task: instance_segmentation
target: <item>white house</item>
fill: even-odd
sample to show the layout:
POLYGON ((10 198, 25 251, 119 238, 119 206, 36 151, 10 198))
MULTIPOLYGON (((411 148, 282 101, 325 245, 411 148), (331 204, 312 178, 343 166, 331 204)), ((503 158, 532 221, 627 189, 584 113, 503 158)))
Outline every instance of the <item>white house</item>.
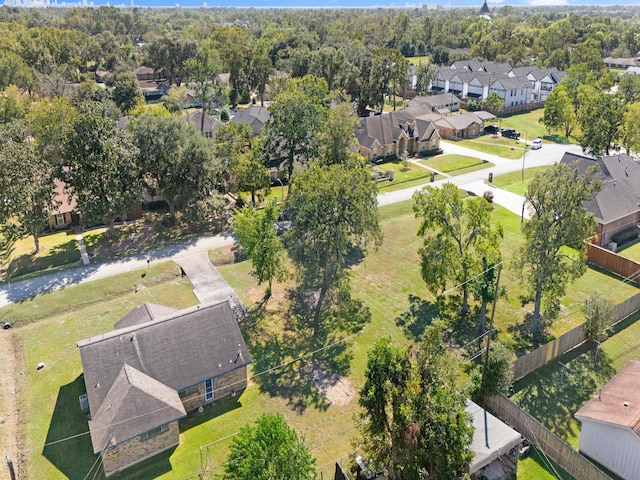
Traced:
POLYGON ((579 446, 580 451, 626 480, 640 480, 640 361, 630 361, 593 397, 575 413, 575 417, 582 422, 579 446))
POLYGON ((495 80, 489 88, 489 94, 496 92, 504 101, 504 106, 508 107, 525 104, 530 102, 532 88, 529 80, 525 77, 504 77, 495 80))

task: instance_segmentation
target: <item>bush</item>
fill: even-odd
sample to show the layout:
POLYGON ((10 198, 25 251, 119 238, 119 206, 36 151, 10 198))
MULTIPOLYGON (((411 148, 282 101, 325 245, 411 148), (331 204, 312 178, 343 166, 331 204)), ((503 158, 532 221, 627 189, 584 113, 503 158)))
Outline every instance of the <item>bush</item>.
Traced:
POLYGON ((637 227, 634 226, 629 228, 622 231, 618 232, 612 236, 612 241, 620 245, 627 243, 638 238, 639 231, 640 231, 637 227))

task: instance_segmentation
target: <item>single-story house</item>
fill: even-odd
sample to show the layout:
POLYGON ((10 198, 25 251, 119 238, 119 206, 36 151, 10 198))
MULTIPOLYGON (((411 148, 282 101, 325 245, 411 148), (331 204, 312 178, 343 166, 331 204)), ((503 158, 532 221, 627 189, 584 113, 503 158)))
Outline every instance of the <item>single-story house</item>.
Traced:
POLYGON ((146 81, 151 81, 156 80, 156 73, 154 69, 150 67, 144 66, 140 66, 133 70, 134 75, 136 76, 139 82, 146 81))
POLYGON ((56 178, 53 202, 53 207, 49 212, 49 217, 48 222, 50 230, 60 230, 68 228, 72 225, 79 224, 80 216, 77 210, 77 199, 75 195, 70 197, 65 191, 65 183, 56 178))
POLYGON ((379 115, 361 118, 359 127, 356 131, 356 136, 359 146, 359 152, 371 162, 379 162, 387 158, 400 157, 406 152, 410 155, 427 155, 437 153, 440 149, 440 136, 434 124, 430 121, 416 118, 411 108, 379 115))
POLYGON ((417 96, 410 101, 407 105, 406 109, 421 108, 433 112, 443 111, 454 112, 458 111, 460 107, 460 100, 453 93, 445 93, 429 96, 417 96))
POLYGON ((476 112, 462 114, 445 116, 432 121, 438 129, 441 138, 456 139, 475 138, 483 134, 484 130, 484 119, 477 115, 476 112))
POLYGON ((116 323, 114 331, 95 336, 78 342, 87 396, 81 396, 81 406, 85 401, 88 407, 89 429, 94 453, 101 455, 105 475, 109 476, 179 444, 179 420, 189 412, 219 399, 238 394, 247 387, 247 366, 251 360, 229 300, 218 303, 198 306, 180 311, 169 307, 146 304, 136 308, 116 323))
POLYGON ((625 480, 640 480, 640 361, 630 361, 605 385, 575 413, 575 417, 582 422, 579 447, 580 452, 590 457, 625 480))
POLYGON ((615 233, 640 225, 640 164, 636 162, 629 156, 625 154, 619 154, 594 159, 589 157, 569 153, 565 153, 561 160, 561 163, 576 165, 581 173, 592 167, 596 167, 596 173, 603 184, 602 189, 585 204, 585 208, 593 214, 598 223, 597 233, 600 239, 599 246, 607 247, 615 233))

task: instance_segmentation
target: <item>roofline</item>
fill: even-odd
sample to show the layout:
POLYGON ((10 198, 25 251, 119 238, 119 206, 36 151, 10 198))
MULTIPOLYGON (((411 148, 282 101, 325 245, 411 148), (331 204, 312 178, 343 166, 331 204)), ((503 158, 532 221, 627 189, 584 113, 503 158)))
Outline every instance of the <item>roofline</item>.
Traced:
MULTIPOLYGON (((113 445, 109 446, 106 447, 100 450, 95 450, 94 448, 94 453, 97 454, 101 454, 101 453, 109 448, 115 447, 122 444, 132 440, 137 437, 145 433, 146 433, 146 431, 138 434, 125 440, 123 440, 113 445)), ((157 428, 159 426, 168 425, 183 418, 187 417, 187 415, 183 415, 181 416, 176 418, 158 425, 153 428, 157 428)))
POLYGON ((76 344, 78 348, 82 348, 86 346, 100 342, 129 333, 135 332, 152 325, 159 324, 180 318, 200 310, 204 310, 221 305, 225 303, 229 304, 229 300, 228 299, 205 305, 199 304, 193 307, 175 312, 152 320, 141 324, 114 330, 94 337, 78 341, 76 344))
POLYGON ((628 425, 624 425, 619 423, 616 423, 583 415, 578 415, 577 413, 573 416, 582 422, 585 420, 593 421, 593 422, 605 425, 607 425, 631 431, 633 435, 640 438, 640 434, 636 433, 634 429, 628 425))

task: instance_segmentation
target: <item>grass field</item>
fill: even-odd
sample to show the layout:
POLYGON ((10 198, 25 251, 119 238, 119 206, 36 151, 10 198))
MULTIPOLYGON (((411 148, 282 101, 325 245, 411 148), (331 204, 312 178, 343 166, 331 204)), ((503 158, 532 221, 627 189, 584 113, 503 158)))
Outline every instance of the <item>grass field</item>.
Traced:
POLYGON ((629 259, 633 260, 640 263, 640 242, 637 242, 631 246, 618 251, 617 253, 622 256, 629 259))
MULTIPOLYGON (((428 169, 422 168, 409 163, 409 168, 405 170, 402 164, 402 159, 397 158, 391 161, 385 162, 374 167, 377 171, 384 172, 390 170, 394 171, 394 181, 382 181, 377 184, 378 191, 382 193, 404 189, 427 183, 429 182, 431 173, 428 169)), ((436 179, 445 178, 440 175, 436 175, 436 179)))
POLYGON ((471 157, 462 155, 450 154, 443 155, 439 155, 430 159, 422 160, 418 162, 436 170, 446 173, 457 171, 465 170, 464 172, 472 171, 474 167, 487 168, 493 166, 493 164, 475 157, 471 157))
POLYGON ((37 273, 54 271, 64 268, 81 265, 80 255, 74 233, 70 231, 63 231, 40 236, 40 251, 34 255, 35 246, 32 236, 21 239, 16 242, 8 263, 0 264, 0 278, 4 282, 7 275, 11 281, 27 277, 37 273))
POLYGON ((508 159, 515 160, 521 158, 524 152, 524 143, 515 140, 493 135, 484 135, 474 139, 466 139, 455 142, 457 145, 475 150, 484 153, 494 155, 508 159))
MULTIPOLYGON (((385 240, 381 247, 355 263, 351 273, 353 293, 370 307, 372 319, 362 332, 331 350, 331 356, 341 361, 339 367, 346 389, 341 403, 329 404, 315 393, 303 369, 308 359, 265 375, 251 378, 248 389, 236 399, 224 402, 198 416, 191 416, 181 423, 181 446, 114 478, 118 480, 140 478, 186 478, 199 472, 202 458, 208 459, 216 474, 220 472, 230 444, 229 436, 265 411, 281 411, 293 428, 304 433, 324 477, 330 478, 335 460, 351 452, 356 438, 355 415, 358 410, 356 394, 363 382, 367 351, 379 337, 390 334, 396 343, 415 342, 436 313, 432 297, 421 278, 418 249, 422 241, 415 235, 419 222, 414 216, 411 201, 381 207, 380 216, 385 240), (408 315, 411 307, 418 307, 419 315, 408 315), (199 447, 217 441, 210 449, 199 447)), ((179 308, 196 303, 190 282, 178 276, 179 270, 172 261, 116 277, 71 287, 1 309, 0 318, 11 318, 19 326, 14 329, 22 355, 20 392, 23 433, 28 478, 83 478, 95 461, 86 432, 86 422, 78 407, 77 397, 83 390, 80 360, 75 344, 78 340, 113 329, 113 325, 124 313, 145 301, 170 305, 179 308), (42 446, 75 434, 81 434, 76 439, 42 446), (34 368, 38 362, 45 362, 45 368, 39 371, 34 368)), ((261 372, 316 349, 319 345, 309 341, 307 328, 289 324, 285 301, 287 285, 275 284, 272 297, 254 321, 241 323, 254 362, 249 375, 261 372)), ((593 291, 609 292, 612 303, 618 302, 639 290, 590 269, 586 275, 572 286, 565 300, 566 309, 550 331, 555 335, 581 321, 580 303, 593 291)), ((264 289, 250 276, 251 266, 247 261, 234 263, 235 252, 229 248, 209 253, 212 261, 248 307, 252 308, 263 299, 264 289)), ((521 289, 518 272, 507 263, 502 275, 510 297, 499 302, 496 317, 499 338, 512 345, 526 347, 530 339, 515 338, 508 326, 522 318, 524 310, 518 300, 521 289)), ((506 230, 502 246, 505 258, 510 258, 520 239, 520 218, 497 206, 494 214, 506 230)), ((521 463, 522 478, 543 478, 539 459, 532 457, 521 463)), ((455 340, 462 343, 473 331, 473 325, 464 324, 455 340)), ((623 345, 615 355, 625 355, 630 347, 623 345)))
POLYGON ((493 184, 497 187, 523 196, 527 190, 529 182, 539 173, 547 170, 551 167, 536 167, 534 168, 525 169, 524 174, 524 183, 522 180, 522 172, 514 172, 503 175, 493 177, 493 184))

